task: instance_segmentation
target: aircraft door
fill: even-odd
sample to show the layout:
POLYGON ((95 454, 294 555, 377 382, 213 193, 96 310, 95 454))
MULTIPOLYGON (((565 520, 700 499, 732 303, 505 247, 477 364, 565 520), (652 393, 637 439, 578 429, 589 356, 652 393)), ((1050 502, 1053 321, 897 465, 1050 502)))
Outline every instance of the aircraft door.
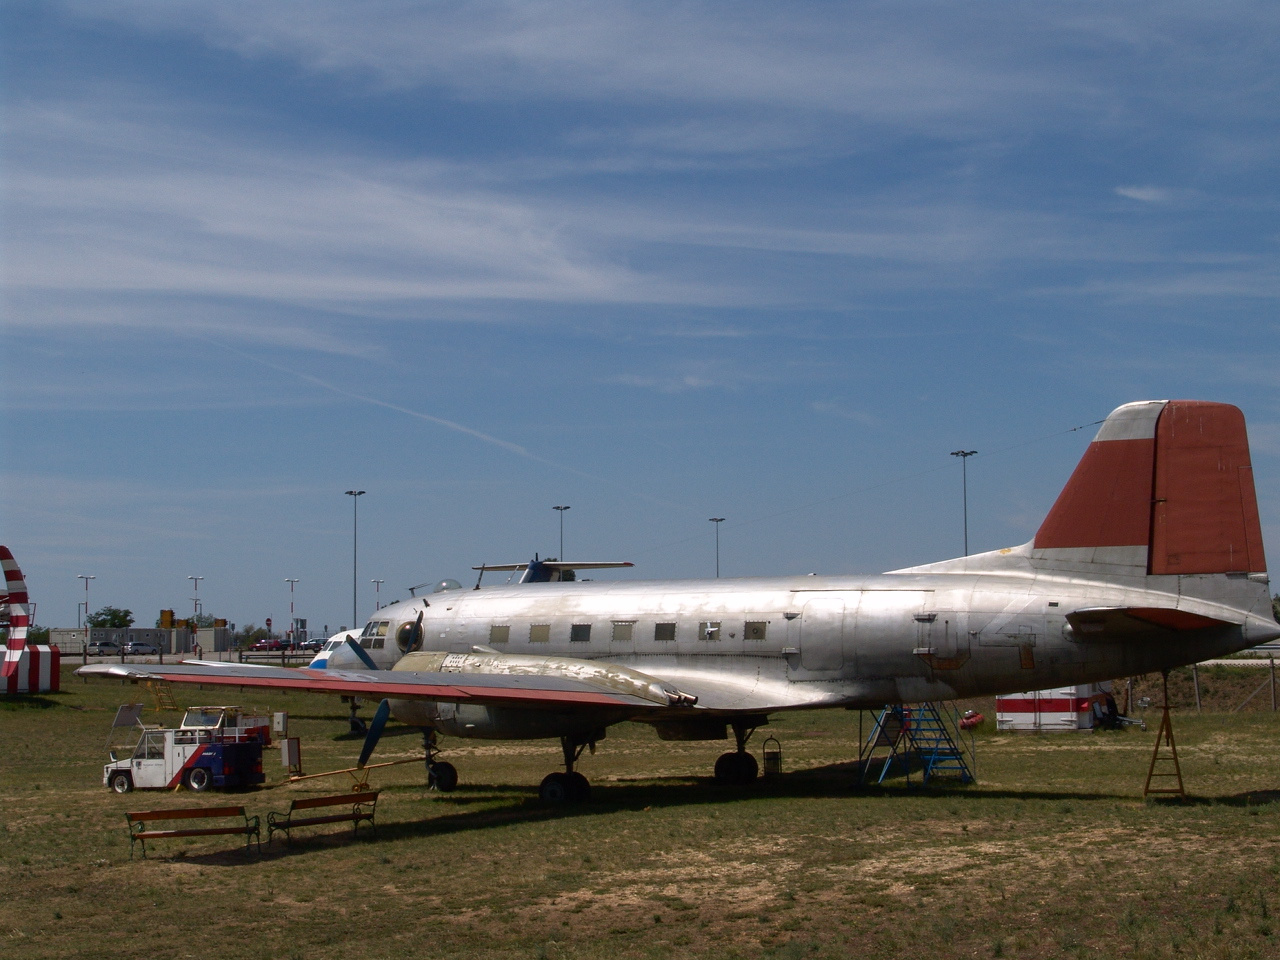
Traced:
POLYGON ((819 598, 806 601, 802 611, 800 637, 801 665, 806 671, 839 671, 844 665, 844 638, 845 604, 843 599, 819 598))

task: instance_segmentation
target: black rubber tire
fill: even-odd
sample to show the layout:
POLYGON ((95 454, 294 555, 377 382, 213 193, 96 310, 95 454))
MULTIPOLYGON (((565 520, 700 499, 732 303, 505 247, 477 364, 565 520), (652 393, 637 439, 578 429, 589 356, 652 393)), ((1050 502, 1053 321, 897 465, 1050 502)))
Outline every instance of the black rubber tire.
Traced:
POLYGON ((757 778, 759 771, 759 766, 755 757, 749 753, 728 752, 723 754, 717 759, 714 770, 714 779, 717 784, 739 786, 751 784, 757 778))
POLYGON ((428 766, 428 786, 445 793, 452 792, 457 788, 459 778, 456 768, 448 761, 431 762, 428 766))
POLYGON ((539 787, 539 799, 546 803, 563 804, 570 800, 571 792, 568 778, 565 773, 555 772, 546 776, 539 787))
POLYGON ((125 794, 131 792, 133 789, 132 779, 129 773, 125 771, 117 771, 110 776, 108 785, 111 790, 118 794, 125 794))
POLYGON ((194 792, 205 792, 212 786, 213 778, 212 774, 208 768, 200 767, 194 767, 186 773, 184 779, 185 785, 194 792))
POLYGON ((575 771, 567 775, 568 787, 568 801, 572 803, 584 803, 590 801, 591 791, 591 785, 585 776, 575 771))

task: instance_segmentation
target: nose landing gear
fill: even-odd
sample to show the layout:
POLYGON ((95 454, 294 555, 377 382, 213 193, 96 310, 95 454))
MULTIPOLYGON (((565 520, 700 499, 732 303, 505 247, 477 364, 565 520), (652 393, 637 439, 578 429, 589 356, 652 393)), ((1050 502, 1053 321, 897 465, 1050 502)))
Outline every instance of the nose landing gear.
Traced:
POLYGON ((459 778, 456 768, 450 763, 446 761, 438 761, 436 757, 439 751, 437 744, 436 733, 433 728, 426 728, 423 732, 423 745, 426 758, 425 762, 427 773, 428 789, 433 789, 445 793, 454 791, 457 787, 459 778))

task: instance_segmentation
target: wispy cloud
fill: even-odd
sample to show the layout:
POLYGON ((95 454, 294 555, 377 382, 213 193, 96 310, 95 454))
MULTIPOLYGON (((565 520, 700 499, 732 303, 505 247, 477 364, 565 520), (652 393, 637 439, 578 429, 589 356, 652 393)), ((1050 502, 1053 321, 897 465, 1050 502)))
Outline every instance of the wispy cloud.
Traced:
POLYGON ((1120 196, 1146 203, 1165 203, 1171 198, 1171 192, 1166 189, 1151 186, 1131 187, 1122 186, 1115 188, 1115 193, 1120 196))

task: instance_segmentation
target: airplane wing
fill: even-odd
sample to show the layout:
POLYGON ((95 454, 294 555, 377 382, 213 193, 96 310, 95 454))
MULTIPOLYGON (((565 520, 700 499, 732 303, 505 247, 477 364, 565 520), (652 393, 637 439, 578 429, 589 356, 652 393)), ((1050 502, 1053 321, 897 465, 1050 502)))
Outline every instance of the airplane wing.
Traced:
POLYGON ((496 654, 480 650, 469 654, 413 653, 391 670, 343 670, 283 667, 187 660, 176 664, 102 663, 79 667, 76 675, 219 686, 296 690, 369 699, 425 700, 560 710, 606 708, 629 710, 640 720, 675 710, 730 714, 827 705, 836 702, 823 686, 786 684, 754 675, 727 675, 721 672, 679 668, 668 664, 641 665, 641 669, 600 660, 496 654))
POLYGON ((691 699, 665 687, 655 691, 631 685, 631 689, 621 689, 597 678, 559 675, 519 675, 492 673, 420 672, 403 670, 358 672, 189 661, 176 664, 89 664, 76 670, 77 675, 204 685, 296 690, 371 699, 413 699, 543 708, 603 707, 654 710, 690 704, 691 699))

